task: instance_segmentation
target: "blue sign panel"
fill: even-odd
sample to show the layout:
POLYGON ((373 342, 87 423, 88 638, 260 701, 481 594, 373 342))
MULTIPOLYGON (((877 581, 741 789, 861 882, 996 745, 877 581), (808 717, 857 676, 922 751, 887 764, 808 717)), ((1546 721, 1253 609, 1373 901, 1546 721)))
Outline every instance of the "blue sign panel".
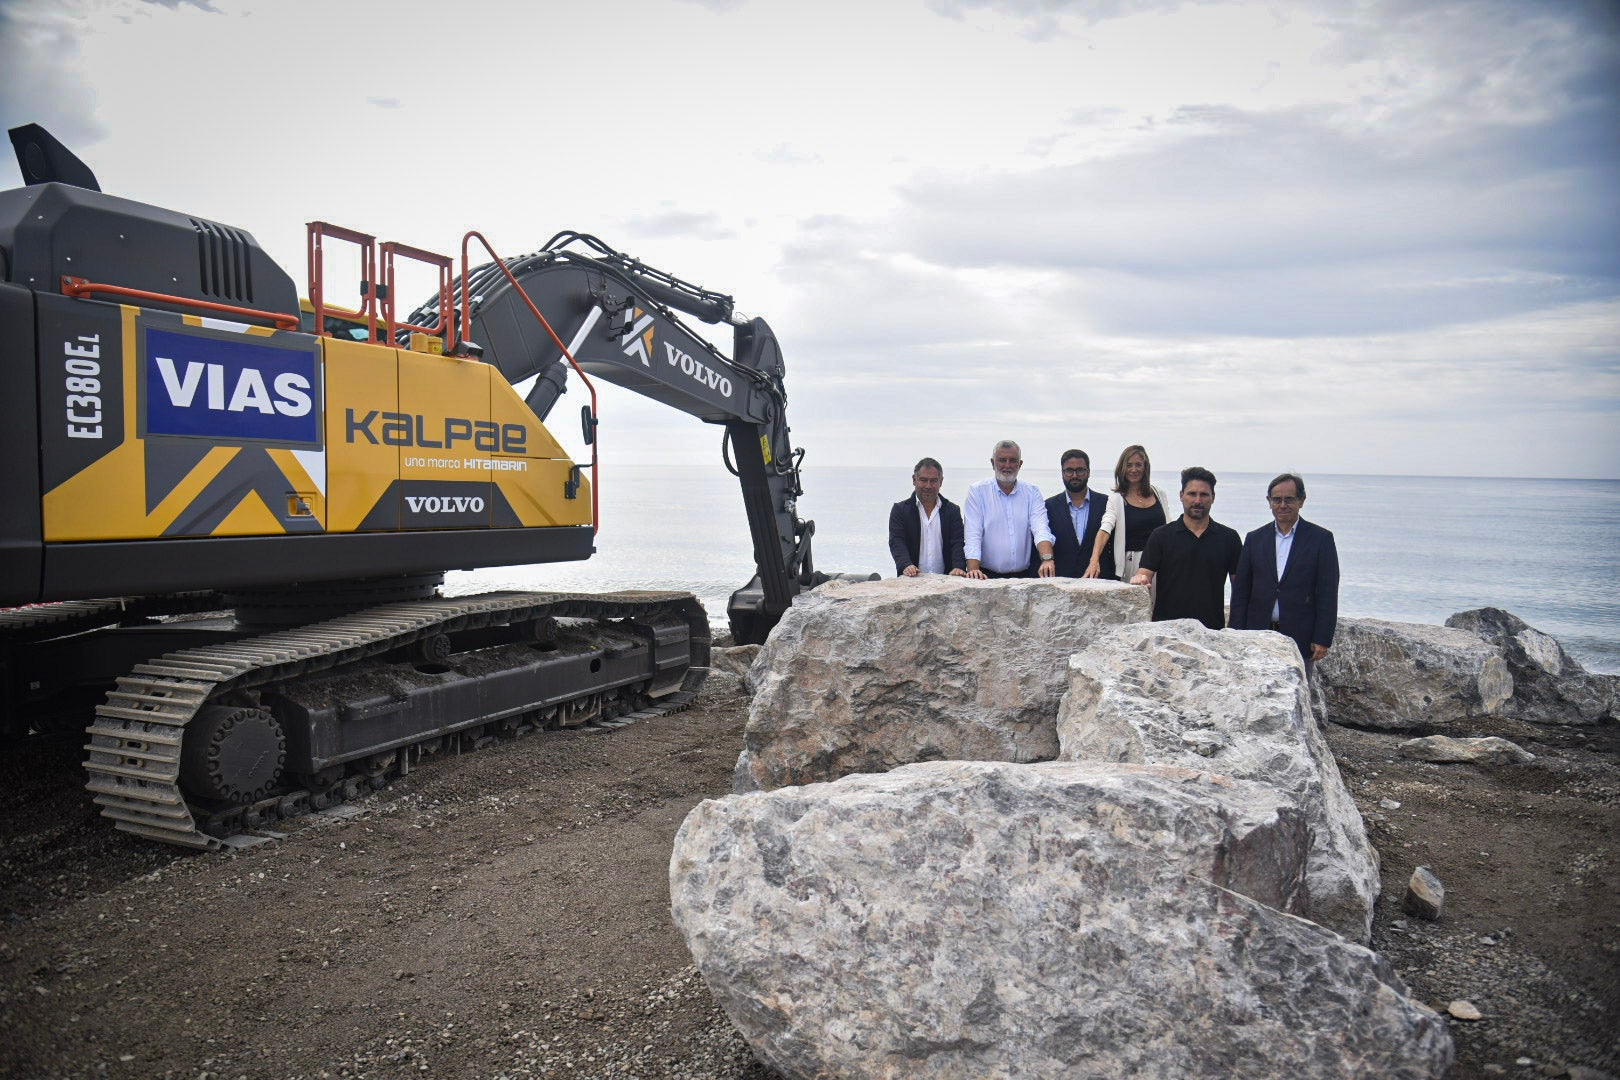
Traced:
POLYGON ((289 348, 244 335, 207 336, 146 327, 145 332, 146 434, 191 436, 222 440, 264 440, 283 444, 320 445, 320 395, 316 350, 289 348))

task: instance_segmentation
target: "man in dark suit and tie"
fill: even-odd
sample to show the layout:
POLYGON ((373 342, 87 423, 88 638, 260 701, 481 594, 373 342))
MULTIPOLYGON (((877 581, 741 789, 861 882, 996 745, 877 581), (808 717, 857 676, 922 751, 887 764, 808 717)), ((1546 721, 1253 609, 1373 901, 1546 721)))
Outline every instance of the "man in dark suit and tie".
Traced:
POLYGON ((1307 673, 1330 650, 1336 626, 1339 565, 1333 533, 1299 517, 1306 495, 1303 478, 1287 472, 1270 481, 1267 498, 1275 522, 1247 534, 1233 584, 1229 625, 1236 629, 1273 629, 1293 639, 1303 655, 1307 673))
MULTIPOLYGON (((1054 536, 1053 551, 1056 577, 1084 577, 1107 504, 1107 495, 1089 491, 1089 457, 1084 451, 1072 449, 1064 452, 1060 461, 1064 492, 1045 501, 1050 529, 1054 536)), ((1106 548, 1101 558, 1102 578, 1113 578, 1113 553, 1106 548)))
POLYGON ((925 457, 917 463, 912 476, 914 495, 893 504, 889 521, 889 545, 898 576, 915 576, 921 573, 965 576, 964 527, 960 508, 940 494, 943 477, 942 466, 933 458, 925 457))

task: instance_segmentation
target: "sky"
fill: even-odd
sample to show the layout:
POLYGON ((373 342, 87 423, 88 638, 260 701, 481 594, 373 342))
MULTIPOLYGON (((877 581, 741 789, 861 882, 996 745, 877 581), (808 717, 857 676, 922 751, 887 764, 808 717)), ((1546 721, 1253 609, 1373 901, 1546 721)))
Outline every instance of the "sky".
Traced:
MULTIPOLYGON (((447 254, 477 228, 506 256, 534 249, 565 227, 593 234, 657 267, 735 297, 739 310, 767 318, 783 345, 793 437, 808 465, 892 466, 900 489, 920 455, 945 461, 948 492, 984 475, 996 440, 1017 439, 1032 473, 1055 484, 1059 453, 1079 446, 1105 477, 1124 445, 1145 443, 1161 476, 1190 463, 1237 472, 1620 477, 1620 5, 1599 0, 1187 2, 1171 0, 618 0, 614 3, 247 0, 0 0, 0 120, 43 123, 95 170, 105 191, 246 228, 301 283, 305 222, 320 219, 447 254)), ((718 468, 718 430, 611 387, 603 396, 600 445, 606 468, 661 462, 718 468)), ((0 189, 21 182, 11 160, 0 166, 0 189)))

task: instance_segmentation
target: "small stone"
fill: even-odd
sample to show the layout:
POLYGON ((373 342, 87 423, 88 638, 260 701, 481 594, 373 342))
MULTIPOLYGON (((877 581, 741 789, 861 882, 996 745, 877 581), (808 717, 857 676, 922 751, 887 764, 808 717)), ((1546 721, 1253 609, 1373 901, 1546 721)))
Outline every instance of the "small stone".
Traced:
POLYGON ((1531 1058, 1526 1056, 1520 1056, 1515 1061, 1515 1065, 1521 1067, 1527 1067, 1533 1065, 1535 1061, 1531 1058))
POLYGON ((1509 740, 1494 736, 1488 737, 1454 738, 1442 734, 1408 740, 1396 748, 1402 756, 1419 760, 1443 763, 1468 763, 1488 765, 1523 764, 1534 760, 1535 756, 1509 740))
POLYGON ((1407 913, 1429 921, 1439 921, 1443 910, 1445 898, 1445 888, 1440 880, 1427 866, 1419 866, 1413 870, 1401 908, 1407 913))
POLYGON ((1408 929, 1409 925, 1406 920, 1400 919, 1396 919, 1391 921, 1390 925, 1392 929, 1404 930, 1408 929))
POLYGON ((1379 805, 1382 809, 1389 810, 1395 810, 1400 808, 1402 804, 1398 801, 1386 798, 1379 801, 1379 805))
POLYGON ((1482 1019, 1482 1014, 1472 1002, 1460 999, 1451 1001, 1447 1007, 1447 1012, 1456 1019, 1468 1021, 1474 1021, 1482 1019))
POLYGON ((1204 731, 1188 731, 1181 734, 1181 741, 1197 754, 1204 757, 1212 757, 1230 743, 1228 740, 1212 732, 1204 731))
POLYGON ((1493 1063, 1488 1063, 1482 1066, 1482 1071, 1488 1074, 1495 1075, 1504 1075, 1506 1071, 1505 1067, 1499 1064, 1493 1063))

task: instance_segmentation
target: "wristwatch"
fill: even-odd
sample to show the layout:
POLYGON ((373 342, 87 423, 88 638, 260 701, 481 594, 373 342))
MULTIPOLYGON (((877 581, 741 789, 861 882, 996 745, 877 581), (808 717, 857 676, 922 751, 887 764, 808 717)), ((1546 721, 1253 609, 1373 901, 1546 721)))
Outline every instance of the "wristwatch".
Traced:
POLYGON ((1042 561, 1051 561, 1055 558, 1053 554, 1047 553, 1049 554, 1042 554, 1040 557, 1042 561))

